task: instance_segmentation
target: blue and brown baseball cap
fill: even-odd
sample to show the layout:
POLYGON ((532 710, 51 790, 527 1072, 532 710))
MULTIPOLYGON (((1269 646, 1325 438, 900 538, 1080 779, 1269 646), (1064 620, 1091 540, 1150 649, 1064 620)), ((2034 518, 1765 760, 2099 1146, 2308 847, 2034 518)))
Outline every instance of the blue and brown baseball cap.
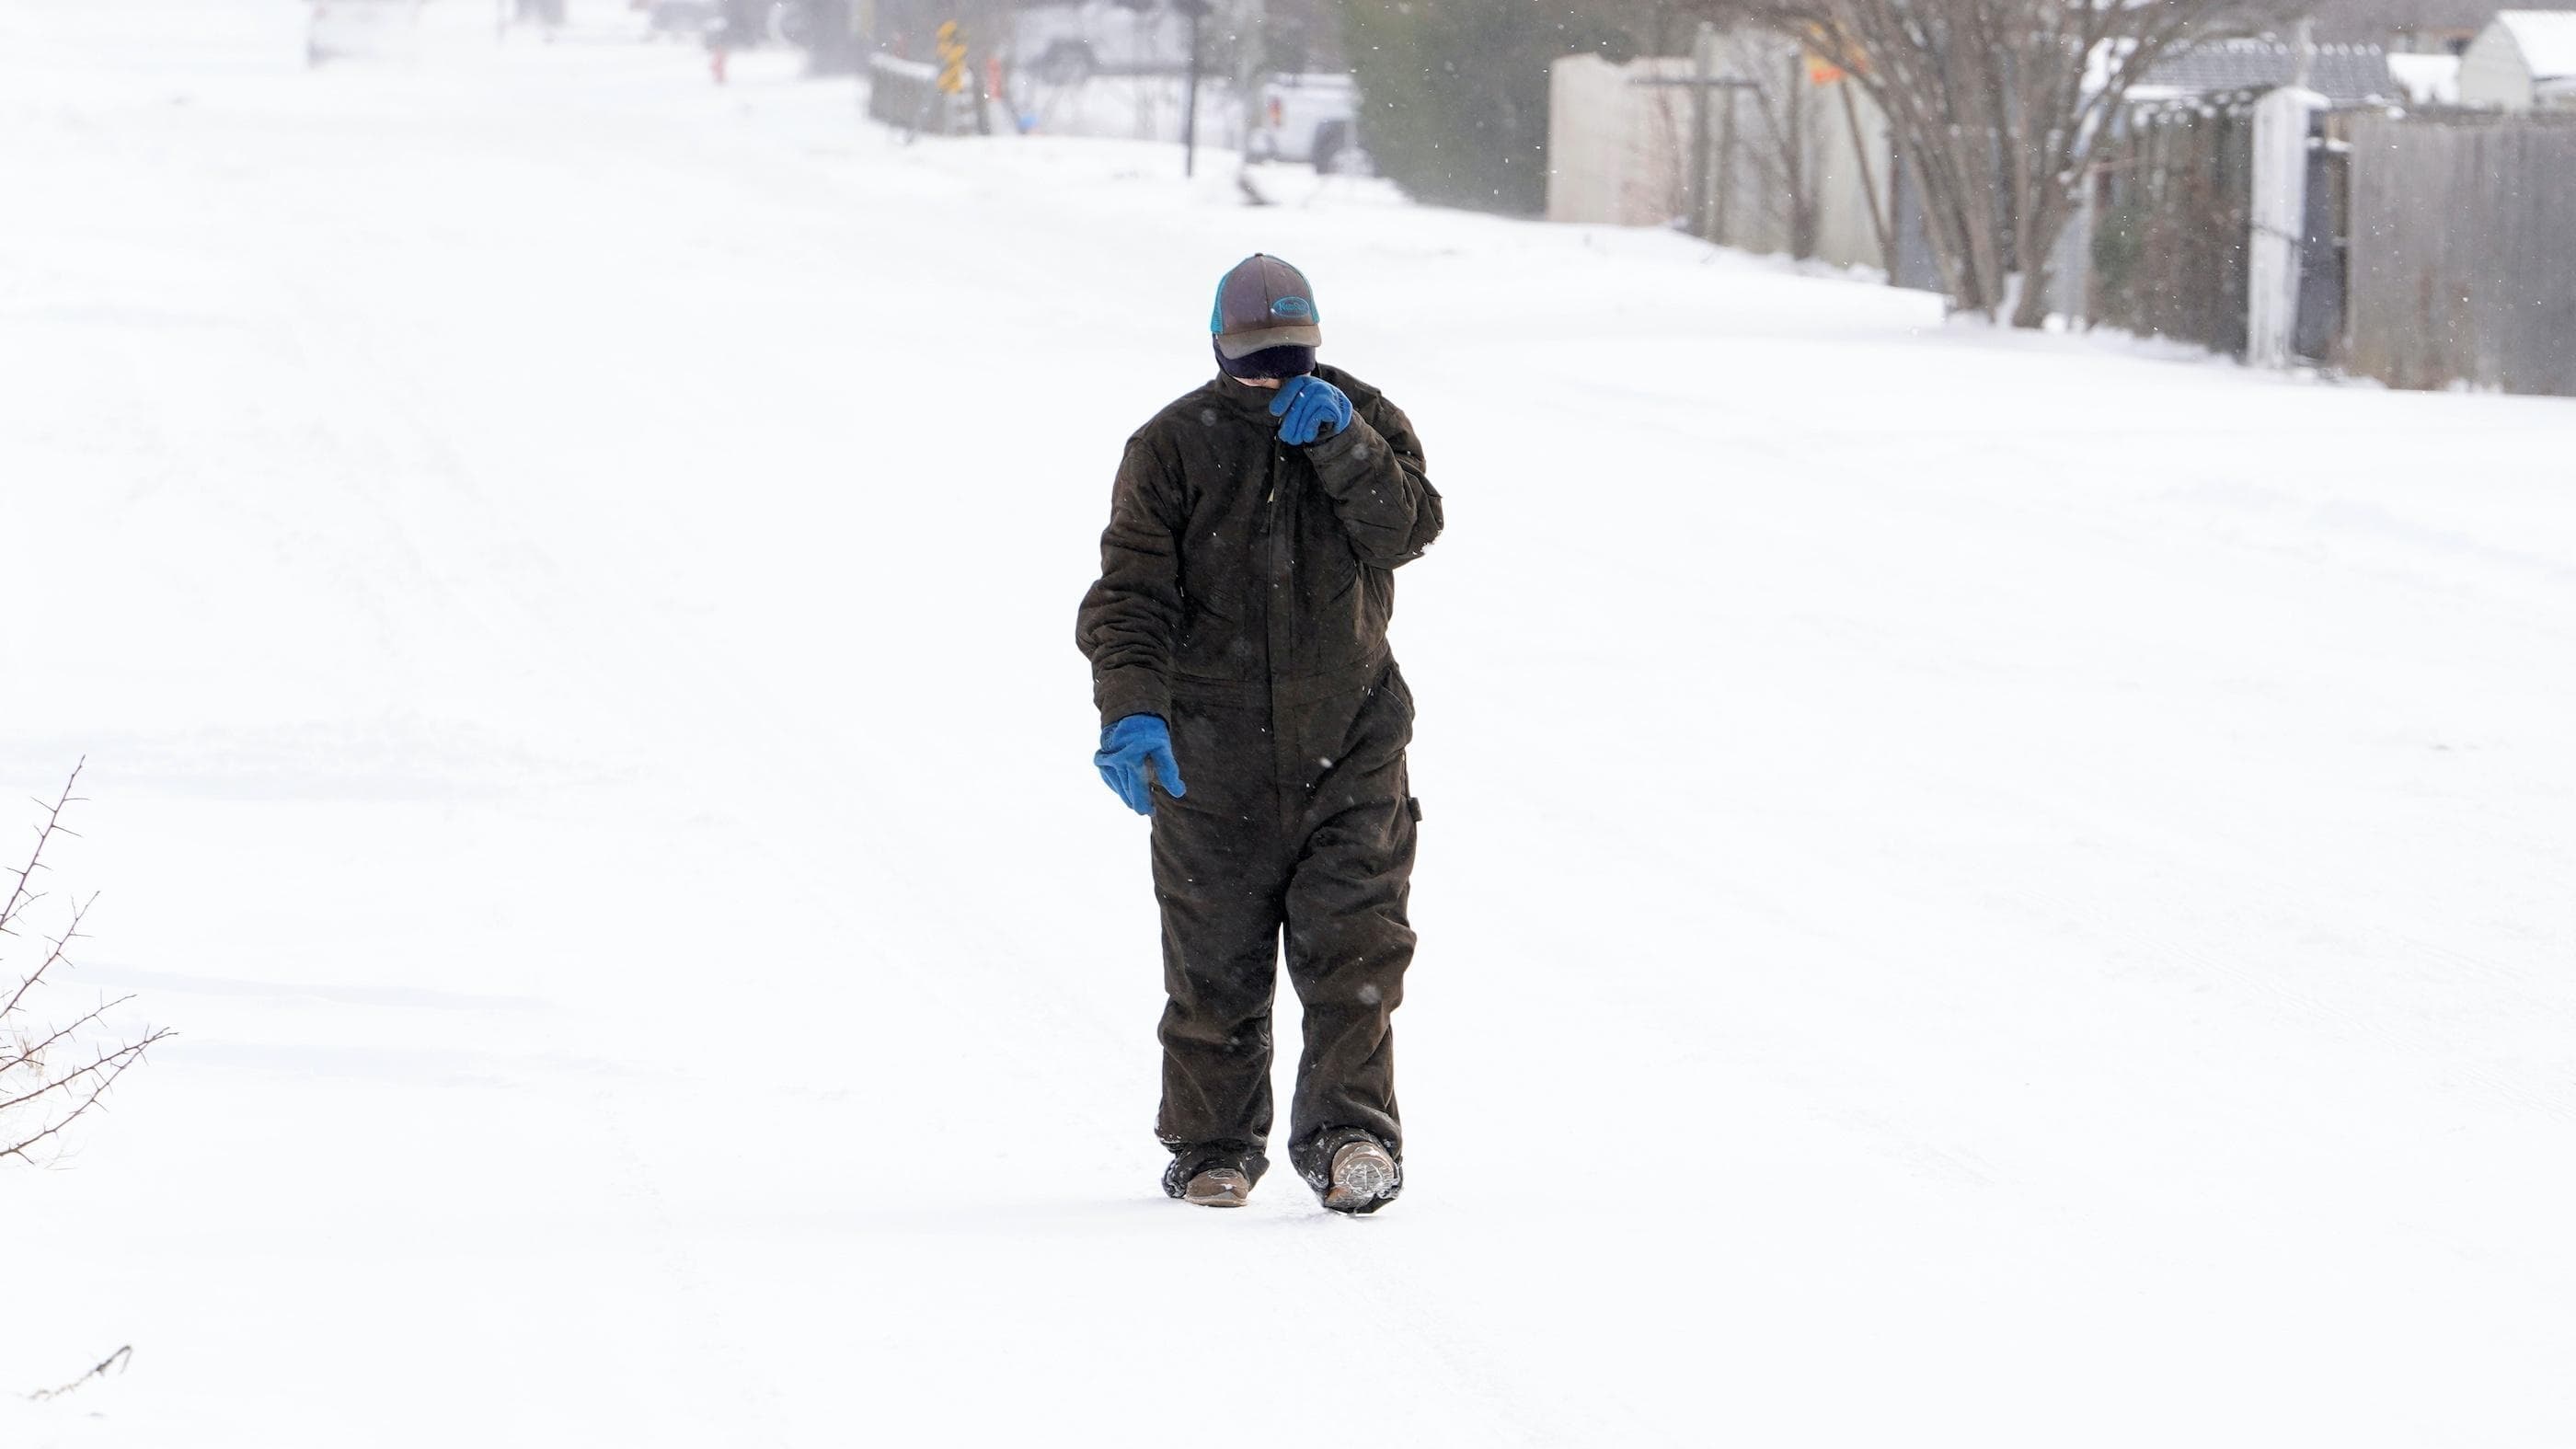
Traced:
POLYGON ((1218 286, 1210 325, 1220 359, 1235 362, 1283 346, 1313 350, 1321 345, 1320 319, 1311 288, 1300 271, 1282 259, 1257 253, 1228 270, 1218 286))

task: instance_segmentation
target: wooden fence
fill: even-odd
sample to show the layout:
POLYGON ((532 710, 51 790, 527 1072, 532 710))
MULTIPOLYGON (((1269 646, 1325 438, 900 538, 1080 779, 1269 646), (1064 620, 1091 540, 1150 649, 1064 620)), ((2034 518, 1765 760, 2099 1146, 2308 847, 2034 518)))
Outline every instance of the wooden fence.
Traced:
POLYGON ((2100 153, 2092 176, 2090 281, 2084 308, 2087 319, 2142 335, 2166 336, 2242 356, 2247 342, 2248 253, 2254 93, 2132 108, 2100 153))
POLYGON ((2576 119, 2420 114, 2409 119, 2366 118, 2354 125, 2350 192, 2346 367, 2402 388, 2439 388, 2457 383, 2521 393, 2576 395, 2576 119))

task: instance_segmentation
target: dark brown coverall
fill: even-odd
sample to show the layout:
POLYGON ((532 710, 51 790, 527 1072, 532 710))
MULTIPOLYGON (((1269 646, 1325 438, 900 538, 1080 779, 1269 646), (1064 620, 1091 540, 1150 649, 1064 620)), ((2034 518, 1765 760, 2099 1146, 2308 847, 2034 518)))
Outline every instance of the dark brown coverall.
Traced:
POLYGON ((1365 1133, 1402 1158, 1389 1024, 1416 941, 1405 910, 1419 808, 1409 795, 1405 759, 1414 705, 1386 643, 1395 568, 1421 555, 1442 529, 1442 508, 1406 416, 1374 389, 1329 366, 1316 372, 1350 396, 1351 427, 1300 449, 1281 442, 1267 405, 1277 394, 1221 376, 1169 405, 1128 441, 1102 543, 1102 575, 1085 596, 1077 624, 1103 725, 1140 712, 1165 718, 1187 794, 1156 792, 1151 844, 1168 994, 1159 1135, 1175 1156, 1165 1184, 1175 1195, 1196 1171, 1228 1165, 1260 1177, 1271 1120, 1271 1011, 1282 930, 1290 978, 1302 1002, 1304 1046, 1291 1113, 1290 1161, 1320 1191, 1335 1148, 1365 1133))

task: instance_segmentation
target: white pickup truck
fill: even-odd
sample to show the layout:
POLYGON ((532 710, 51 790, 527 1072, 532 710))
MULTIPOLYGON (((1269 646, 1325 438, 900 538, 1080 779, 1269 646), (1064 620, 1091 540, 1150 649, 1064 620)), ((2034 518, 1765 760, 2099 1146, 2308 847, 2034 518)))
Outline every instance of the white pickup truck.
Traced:
POLYGON ((1274 74, 1263 81, 1256 127, 1247 141, 1247 156, 1254 161, 1310 162, 1318 172, 1370 170, 1357 141, 1359 95, 1354 77, 1346 74, 1312 73, 1308 74, 1274 74))

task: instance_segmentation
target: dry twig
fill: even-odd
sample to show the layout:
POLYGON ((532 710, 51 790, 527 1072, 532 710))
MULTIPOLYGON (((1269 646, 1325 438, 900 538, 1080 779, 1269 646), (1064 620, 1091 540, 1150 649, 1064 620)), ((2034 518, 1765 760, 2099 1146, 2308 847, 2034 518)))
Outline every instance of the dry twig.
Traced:
POLYGON ((30 1400, 41 1402, 70 1393, 93 1379, 102 1378, 113 1372, 122 1372, 130 1361, 132 1350, 130 1344, 119 1348, 79 1377, 58 1387, 32 1392, 25 1396, 30 1400))

